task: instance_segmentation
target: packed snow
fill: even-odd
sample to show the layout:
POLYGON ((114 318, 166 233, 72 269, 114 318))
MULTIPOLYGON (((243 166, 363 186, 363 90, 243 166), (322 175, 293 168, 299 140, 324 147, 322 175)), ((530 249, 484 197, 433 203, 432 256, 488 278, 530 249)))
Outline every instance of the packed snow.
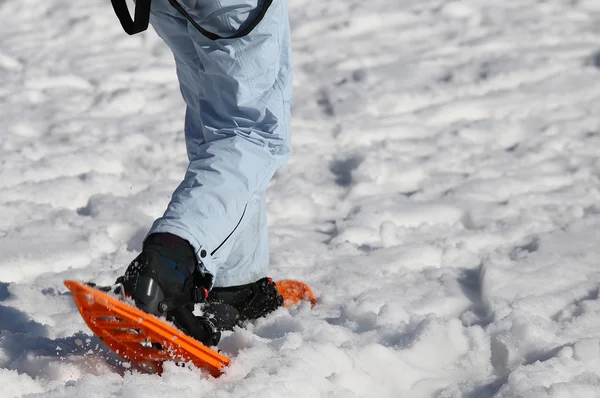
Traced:
POLYGON ((0 11, 0 397, 428 397, 451 398, 520 397, 600 397, 600 2, 593 0, 419 1, 397 0, 290 0, 295 76, 293 115, 293 154, 288 164, 276 174, 269 191, 271 277, 301 279, 312 287, 320 302, 313 310, 307 303, 274 313, 225 335, 218 348, 233 361, 219 379, 199 370, 167 364, 162 377, 135 372, 99 342, 84 324, 63 281, 68 278, 110 285, 137 253, 152 221, 162 213, 187 164, 182 133, 184 109, 170 51, 151 30, 131 38, 123 33, 106 0, 3 0, 0 11))

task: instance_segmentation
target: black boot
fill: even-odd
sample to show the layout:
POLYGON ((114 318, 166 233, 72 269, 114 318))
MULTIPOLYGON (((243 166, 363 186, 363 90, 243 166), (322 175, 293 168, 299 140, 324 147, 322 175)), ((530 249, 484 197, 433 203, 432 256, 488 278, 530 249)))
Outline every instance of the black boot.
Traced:
POLYGON ((238 286, 219 288, 213 288, 209 293, 203 308, 204 315, 213 320, 219 330, 231 330, 234 326, 243 324, 244 321, 256 319, 265 316, 283 305, 283 298, 277 291, 275 283, 269 278, 264 278, 252 283, 238 286))
POLYGON ((194 303, 202 301, 206 298, 206 290, 202 287, 197 287, 194 281, 197 277, 197 258, 191 245, 183 239, 174 235, 166 233, 158 233, 148 237, 144 243, 143 249, 139 256, 129 265, 124 275, 116 281, 123 284, 126 294, 131 296, 139 309, 157 316, 164 316, 187 334, 208 346, 216 345, 220 338, 220 334, 212 321, 202 317, 193 316, 194 303))

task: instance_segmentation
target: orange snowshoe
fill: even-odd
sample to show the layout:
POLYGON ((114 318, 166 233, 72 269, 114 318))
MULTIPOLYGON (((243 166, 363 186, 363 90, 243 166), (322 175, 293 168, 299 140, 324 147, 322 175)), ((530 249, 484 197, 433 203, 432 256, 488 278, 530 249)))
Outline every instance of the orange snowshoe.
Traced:
MULTIPOLYGON (((140 310, 124 302, 123 298, 77 281, 68 280, 64 282, 71 292, 78 309, 89 328, 113 351, 123 358, 134 363, 140 370, 162 373, 162 362, 171 361, 183 363, 191 363, 197 367, 205 369, 217 378, 231 361, 226 357, 204 345, 163 320, 140 310)), ((288 307, 303 300, 311 302, 313 307, 316 303, 314 295, 308 286, 302 282, 290 280, 276 282, 277 291, 283 296, 284 306, 288 307)))
POLYGON ((316 304, 316 298, 308 285, 302 282, 294 280, 282 280, 275 283, 279 294, 284 298, 284 307, 288 307, 302 301, 309 301, 313 308, 316 304))

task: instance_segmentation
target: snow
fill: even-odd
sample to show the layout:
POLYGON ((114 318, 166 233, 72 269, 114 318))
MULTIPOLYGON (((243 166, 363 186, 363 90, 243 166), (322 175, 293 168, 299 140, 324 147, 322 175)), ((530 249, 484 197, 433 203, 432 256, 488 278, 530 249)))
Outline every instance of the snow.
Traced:
POLYGON ((306 280, 321 300, 313 311, 308 304, 281 310, 224 336, 219 347, 233 362, 218 380, 201 371, 168 364, 162 377, 133 372, 89 333, 62 281, 69 278, 111 284, 137 253, 151 221, 162 213, 186 166, 182 129, 184 112, 170 52, 152 31, 131 38, 124 34, 106 1, 4 0, 0 10, 0 397, 75 397, 428 397, 451 398, 517 397, 600 397, 600 84, 600 7, 597 1, 370 0, 291 1, 295 73, 292 159, 270 183, 269 202, 272 277, 306 280))

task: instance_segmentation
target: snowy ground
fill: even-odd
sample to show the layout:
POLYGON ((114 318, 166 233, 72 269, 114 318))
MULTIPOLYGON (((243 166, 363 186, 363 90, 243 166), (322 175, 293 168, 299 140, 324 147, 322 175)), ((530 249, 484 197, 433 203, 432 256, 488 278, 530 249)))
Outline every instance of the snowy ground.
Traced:
POLYGON ((0 396, 87 397, 354 397, 600 397, 600 3, 595 0, 418 1, 398 0, 290 0, 295 55, 294 154, 289 164, 277 174, 269 192, 273 278, 305 279, 320 297, 320 305, 311 312, 307 305, 278 312, 224 337, 220 347, 234 362, 221 378, 213 379, 199 371, 168 366, 162 377, 129 373, 91 337, 62 282, 66 278, 111 283, 135 255, 152 220, 161 214, 186 165, 182 134, 183 108, 169 51, 152 32, 130 38, 123 33, 107 1, 3 0, 0 9, 0 396))

